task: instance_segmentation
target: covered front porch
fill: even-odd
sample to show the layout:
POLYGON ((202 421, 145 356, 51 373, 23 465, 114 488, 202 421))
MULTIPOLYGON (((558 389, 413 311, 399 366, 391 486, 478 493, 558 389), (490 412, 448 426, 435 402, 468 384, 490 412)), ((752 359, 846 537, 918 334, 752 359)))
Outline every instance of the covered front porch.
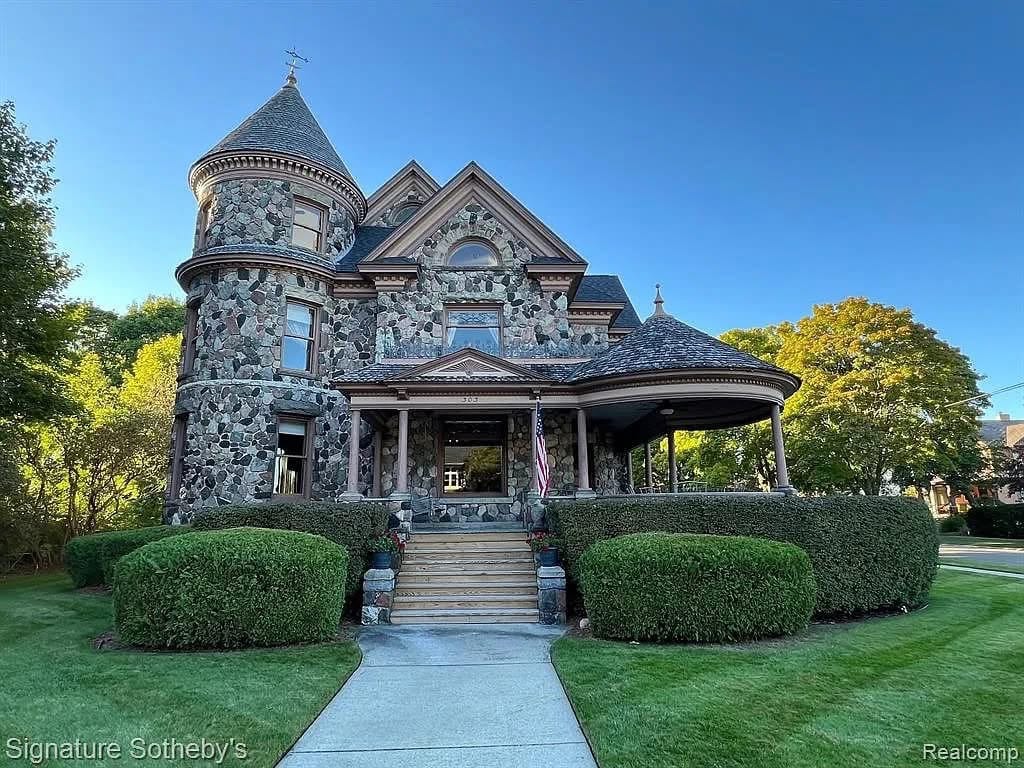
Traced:
POLYGON ((338 382, 337 387, 348 397, 353 434, 371 434, 370 443, 350 442, 346 499, 373 497, 408 501, 416 520, 424 522, 529 522, 530 509, 542 493, 536 453, 542 428, 549 475, 548 496, 575 497, 727 491, 680 481, 672 436, 676 431, 727 428, 771 419, 779 492, 790 491, 780 415, 785 396, 796 387, 787 373, 772 369, 756 372, 720 369, 663 372, 596 377, 579 385, 566 379, 580 364, 521 365, 469 350, 419 366, 405 366, 380 379, 364 373, 355 381, 338 382), (668 482, 654 483, 650 443, 669 436, 668 482), (632 455, 640 445, 646 482, 633 482, 632 455), (444 373, 455 368, 457 376, 444 373))

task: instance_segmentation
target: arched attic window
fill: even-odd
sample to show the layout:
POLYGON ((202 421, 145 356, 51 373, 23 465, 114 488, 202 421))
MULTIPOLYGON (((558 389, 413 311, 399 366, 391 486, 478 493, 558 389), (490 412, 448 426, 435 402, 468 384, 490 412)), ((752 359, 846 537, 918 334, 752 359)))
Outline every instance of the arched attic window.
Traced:
POLYGON ((449 266, 458 267, 491 267, 499 265, 497 255, 491 246, 483 242, 475 240, 470 240, 456 244, 449 253, 447 261, 449 266))
POLYGON ((406 221, 417 211, 420 206, 420 203, 408 203, 398 207, 391 216, 391 221, 394 226, 398 226, 406 221))

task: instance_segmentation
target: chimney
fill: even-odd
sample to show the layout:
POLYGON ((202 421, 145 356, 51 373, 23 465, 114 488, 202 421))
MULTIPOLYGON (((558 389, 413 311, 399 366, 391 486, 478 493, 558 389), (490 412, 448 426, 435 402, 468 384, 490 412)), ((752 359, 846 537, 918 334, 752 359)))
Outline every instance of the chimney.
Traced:
POLYGON ((998 420, 1001 421, 1009 421, 1010 417, 1008 413, 1000 412, 998 414, 998 420))

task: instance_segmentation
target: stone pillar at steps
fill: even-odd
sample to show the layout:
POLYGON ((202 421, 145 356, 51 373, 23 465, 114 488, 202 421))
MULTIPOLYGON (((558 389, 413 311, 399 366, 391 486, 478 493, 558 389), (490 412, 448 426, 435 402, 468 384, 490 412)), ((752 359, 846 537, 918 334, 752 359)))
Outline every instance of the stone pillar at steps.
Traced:
POLYGON ((394 597, 396 571, 390 569, 371 569, 366 572, 363 579, 363 601, 361 615, 361 625, 391 624, 391 619, 390 615, 394 597))
POLYGON ((555 625, 561 625, 566 623, 566 575, 564 569, 559 566, 548 567, 542 566, 537 568, 537 579, 539 618, 540 624, 555 625))

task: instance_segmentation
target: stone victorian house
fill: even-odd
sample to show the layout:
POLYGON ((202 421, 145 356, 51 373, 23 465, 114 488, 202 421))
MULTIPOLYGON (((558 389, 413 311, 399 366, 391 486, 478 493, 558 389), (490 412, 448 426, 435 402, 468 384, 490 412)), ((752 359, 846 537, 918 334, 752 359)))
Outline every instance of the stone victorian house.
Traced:
POLYGON ((793 376, 681 323, 660 309, 642 323, 617 276, 588 274, 586 260, 474 162, 442 186, 413 161, 366 197, 305 103, 292 75, 278 93, 193 164, 188 179, 199 203, 194 252, 175 272, 187 296, 188 317, 175 419, 168 517, 183 521, 211 506, 276 498, 326 500, 390 497, 436 521, 521 520, 535 480, 536 412, 540 401, 552 493, 611 494, 630 492, 626 452, 672 430, 728 427, 770 418, 774 421, 780 485, 787 486, 778 410, 800 384, 793 376))

